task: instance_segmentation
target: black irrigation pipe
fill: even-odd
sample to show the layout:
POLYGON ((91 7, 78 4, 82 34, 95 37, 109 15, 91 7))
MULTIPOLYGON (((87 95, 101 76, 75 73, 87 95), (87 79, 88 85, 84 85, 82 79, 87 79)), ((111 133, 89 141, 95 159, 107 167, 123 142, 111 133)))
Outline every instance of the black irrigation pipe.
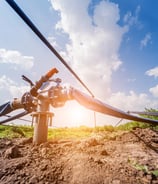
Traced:
POLYGON ((15 11, 22 19, 31 29, 39 38, 50 50, 51 52, 55 54, 55 55, 63 64, 73 75, 82 85, 91 95, 93 97, 94 97, 93 93, 91 91, 86 85, 80 78, 67 63, 62 57, 49 42, 39 30, 28 17, 23 11, 15 2, 14 0, 6 0, 6 1, 15 11))

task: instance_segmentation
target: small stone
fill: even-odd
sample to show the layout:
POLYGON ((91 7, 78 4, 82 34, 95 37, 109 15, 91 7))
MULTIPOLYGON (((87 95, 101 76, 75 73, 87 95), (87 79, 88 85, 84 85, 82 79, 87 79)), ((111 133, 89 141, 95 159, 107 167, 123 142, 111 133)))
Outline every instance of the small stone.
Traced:
POLYGON ((32 184, 38 183, 38 179, 37 176, 34 175, 30 180, 29 183, 32 184))
POLYGON ((70 142, 68 143, 63 144, 64 147, 71 147, 73 144, 70 142))
POLYGON ((97 158, 98 159, 94 159, 94 163, 95 162, 98 164, 103 164, 103 161, 102 160, 97 158))
POLYGON ((42 166, 41 166, 40 170, 43 171, 47 169, 48 165, 46 164, 42 166))
POLYGON ((39 151, 41 152, 41 156, 44 157, 46 156, 48 152, 48 148, 43 148, 39 151))
POLYGON ((14 146, 10 148, 5 151, 4 156, 6 158, 16 158, 21 156, 21 154, 18 148, 18 146, 14 146))
POLYGON ((5 146, 9 146, 13 144, 12 143, 11 141, 7 141, 5 144, 7 145, 5 146))
POLYGON ((120 184, 120 180, 114 180, 113 179, 112 184, 120 184))
POLYGON ((109 155, 107 151, 106 150, 102 150, 100 154, 105 156, 109 155))
POLYGON ((20 141, 19 144, 25 145, 26 144, 32 143, 32 137, 28 138, 25 138, 20 141))
POLYGON ((146 176, 147 180, 151 181, 152 179, 152 175, 149 174, 146 176))

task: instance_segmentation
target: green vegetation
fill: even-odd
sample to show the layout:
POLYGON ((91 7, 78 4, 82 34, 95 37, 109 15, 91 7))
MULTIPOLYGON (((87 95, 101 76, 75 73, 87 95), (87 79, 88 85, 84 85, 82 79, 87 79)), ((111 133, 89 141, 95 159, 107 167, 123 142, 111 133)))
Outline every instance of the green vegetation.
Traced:
MULTIPOLYGON (((158 130, 158 126, 154 126, 147 123, 134 122, 131 122, 127 123, 123 125, 118 126, 117 129, 120 130, 129 130, 129 131, 133 129, 134 128, 138 127, 139 128, 151 128, 151 127, 156 130, 158 130)), ((154 120, 158 120, 158 116, 144 115, 139 115, 145 118, 154 119, 154 120)), ((149 113, 152 112, 158 112, 156 109, 150 108, 151 109, 146 108, 145 109, 144 111, 149 113)))
MULTIPOLYGON (((89 136, 93 133, 102 132, 116 133, 119 131, 129 131, 137 127, 142 128, 152 127, 151 126, 151 125, 143 123, 135 122, 131 122, 115 127, 111 126, 113 125, 101 126, 103 127, 96 126, 98 127, 94 128, 83 126, 78 127, 74 128, 49 128, 48 133, 48 138, 51 139, 73 138, 84 138, 89 136)), ((4 125, 0 125, 0 138, 9 138, 28 137, 32 137, 33 135, 33 127, 29 126, 14 126, 4 125)), ((158 129, 158 126, 156 126, 155 129, 158 129)))
MULTIPOLYGON (((111 126, 98 127, 94 128, 83 126, 78 127, 74 128, 49 128, 48 131, 48 138, 50 139, 54 139, 71 138, 83 138, 87 137, 91 135, 91 133, 105 131, 111 132, 115 131, 115 129, 114 127, 110 125, 111 126)), ((10 138, 27 137, 32 137, 33 135, 33 127, 27 126, 14 126, 4 125, 0 125, 0 138, 6 138, 4 137, 10 138)))
POLYGON ((26 137, 31 137, 33 134, 33 129, 32 127, 24 126, 14 126, 4 125, 0 125, 0 138, 11 138, 26 137))
POLYGON ((133 121, 134 122, 125 123, 127 124, 120 125, 117 127, 115 128, 118 130, 125 130, 129 131, 135 128, 145 128, 154 127, 151 125, 146 123, 142 123, 133 121))
POLYGON ((149 170, 148 166, 147 165, 143 165, 136 162, 137 161, 133 161, 129 159, 128 160, 129 164, 134 168, 137 170, 142 171, 147 174, 152 174, 157 177, 158 175, 158 170, 157 169, 153 170, 149 170))
POLYGON ((93 131, 93 129, 88 127, 81 127, 79 128, 54 128, 56 129, 50 128, 48 131, 48 138, 53 139, 71 138, 84 138, 89 136, 93 131))
MULTIPOLYGON (((158 120, 158 116, 153 116, 149 115, 151 116, 147 115, 142 115, 142 117, 153 119, 158 120)), ((150 112, 148 113, 153 112, 158 112, 156 109, 151 108, 147 109, 149 108, 145 108, 145 112, 150 112)))
MULTIPOLYGON (((48 138, 60 139, 63 138, 83 138, 89 136, 94 130, 95 129, 84 126, 79 127, 81 128, 49 128, 48 133, 48 138)), ((0 125, 0 138, 11 138, 28 137, 32 137, 33 135, 33 127, 29 126, 14 126, 4 125, 0 125)))

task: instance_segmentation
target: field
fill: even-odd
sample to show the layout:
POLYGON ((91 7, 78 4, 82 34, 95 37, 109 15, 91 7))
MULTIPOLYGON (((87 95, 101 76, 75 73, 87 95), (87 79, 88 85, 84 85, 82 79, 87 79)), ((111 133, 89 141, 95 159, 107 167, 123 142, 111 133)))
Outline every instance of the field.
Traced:
POLYGON ((110 126, 91 128, 83 126, 76 128, 71 128, 49 129, 48 138, 48 142, 38 145, 33 145, 32 142, 33 128, 21 126, 22 127, 10 126, 0 126, 0 162, 1 166, 0 171, 0 183, 3 184, 26 184, 24 183, 33 184, 35 183, 46 184, 58 183, 65 184, 133 184, 158 183, 158 138, 157 127, 151 127, 148 125, 133 122, 117 127, 110 126))

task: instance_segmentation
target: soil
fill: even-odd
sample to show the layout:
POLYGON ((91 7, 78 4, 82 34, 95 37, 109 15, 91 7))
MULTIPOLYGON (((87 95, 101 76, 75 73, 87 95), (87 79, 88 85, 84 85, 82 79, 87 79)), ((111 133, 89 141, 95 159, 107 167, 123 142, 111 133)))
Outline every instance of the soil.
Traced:
POLYGON ((146 129, 140 129, 138 128, 132 131, 120 133, 116 132, 110 133, 109 132, 93 133, 90 137, 78 140, 74 139, 51 140, 40 145, 33 145, 31 137, 28 139, 24 138, 9 140, 11 139, 0 139, 0 184, 79 184, 158 184, 158 132, 148 128, 146 129))

